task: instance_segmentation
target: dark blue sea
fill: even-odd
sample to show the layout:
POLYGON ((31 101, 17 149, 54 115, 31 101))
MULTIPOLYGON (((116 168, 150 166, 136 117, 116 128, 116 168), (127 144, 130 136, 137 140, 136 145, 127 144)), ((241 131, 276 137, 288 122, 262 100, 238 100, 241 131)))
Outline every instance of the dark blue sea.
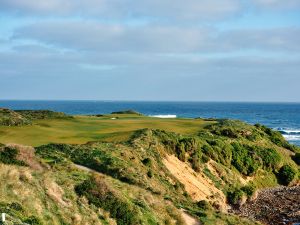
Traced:
POLYGON ((105 114, 121 110, 132 109, 147 115, 160 115, 172 117, 172 116, 193 118, 197 117, 208 118, 226 118, 243 120, 252 124, 260 123, 282 132, 286 139, 292 143, 300 146, 300 103, 236 103, 214 102, 141 102, 119 101, 22 101, 0 100, 0 107, 4 107, 14 109, 46 109, 64 112, 70 114, 105 114))

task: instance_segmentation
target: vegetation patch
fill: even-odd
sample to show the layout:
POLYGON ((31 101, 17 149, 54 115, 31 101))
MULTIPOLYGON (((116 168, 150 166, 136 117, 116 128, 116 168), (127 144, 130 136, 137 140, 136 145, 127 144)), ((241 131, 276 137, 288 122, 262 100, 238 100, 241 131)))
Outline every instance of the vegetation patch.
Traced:
POLYGON ((85 181, 80 185, 76 186, 75 190, 78 195, 87 197, 90 203, 94 204, 95 206, 103 208, 110 212, 111 217, 116 218, 118 225, 128 225, 141 224, 140 212, 136 206, 128 200, 123 197, 119 194, 112 190, 110 188, 105 182, 101 176, 94 175, 89 179, 85 181))
POLYGON ((130 110, 117 111, 110 113, 113 114, 127 114, 140 115, 144 115, 136 111, 130 109, 130 110))
POLYGON ((49 110, 15 110, 15 111, 24 117, 29 120, 33 120, 48 119, 60 119, 64 118, 64 119, 68 118, 72 118, 72 116, 70 116, 62 112, 57 112, 49 110))
POLYGON ((26 163, 22 161, 17 159, 18 153, 19 153, 17 149, 15 148, 13 148, 5 146, 4 147, 0 147, 0 163, 9 164, 17 165, 22 166, 26 166, 26 163))
POLYGON ((19 126, 31 124, 31 122, 28 118, 24 117, 20 114, 12 110, 3 108, 0 108, 0 126, 19 126))
POLYGON ((278 173, 278 178, 280 182, 281 183, 285 185, 289 185, 297 176, 297 170, 292 167, 293 166, 287 165, 283 165, 285 166, 281 167, 278 173))

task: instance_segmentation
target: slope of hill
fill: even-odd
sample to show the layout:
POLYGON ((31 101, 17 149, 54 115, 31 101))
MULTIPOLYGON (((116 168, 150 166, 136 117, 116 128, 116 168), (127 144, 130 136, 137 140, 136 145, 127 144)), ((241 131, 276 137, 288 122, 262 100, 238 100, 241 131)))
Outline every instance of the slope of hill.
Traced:
MULTIPOLYGON (((168 127, 169 131, 146 128, 148 118, 140 116, 135 119, 128 115, 130 119, 146 129, 132 131, 129 137, 120 141, 108 142, 94 140, 85 144, 57 143, 49 143, 32 148, 18 144, 8 144, 0 146, 0 212, 6 212, 10 221, 16 221, 20 224, 180 224, 260 224, 256 219, 268 224, 273 224, 270 220, 257 216, 263 208, 257 207, 256 215, 247 215, 242 208, 249 208, 258 195, 257 201, 263 201, 260 193, 256 195, 257 190, 277 186, 281 183, 290 186, 299 182, 299 167, 291 158, 299 149, 286 142, 280 134, 260 125, 253 126, 239 121, 223 120, 210 121, 204 125, 197 120, 174 119, 174 123, 193 123, 199 126, 197 130, 192 127, 193 132, 171 132, 170 130, 183 131, 174 125, 168 127)), ((128 122, 125 114, 114 128, 116 133, 128 122)), ((96 119, 100 125, 115 121, 105 117, 96 119)), ((85 119, 94 123, 95 118, 86 117, 85 119)), ((157 123, 166 121, 154 119, 157 123)), ((29 127, 35 129, 34 125, 29 127)))
POLYGON ((27 125, 31 123, 31 121, 24 117, 20 114, 15 112, 15 111, 9 109, 1 108, 0 109, 0 126, 18 126, 27 125))
POLYGON ((59 119, 64 118, 64 119, 68 118, 72 118, 73 117, 65 114, 66 113, 61 112, 57 112, 49 110, 16 110, 14 111, 18 113, 21 115, 26 118, 30 120, 47 119, 59 119))

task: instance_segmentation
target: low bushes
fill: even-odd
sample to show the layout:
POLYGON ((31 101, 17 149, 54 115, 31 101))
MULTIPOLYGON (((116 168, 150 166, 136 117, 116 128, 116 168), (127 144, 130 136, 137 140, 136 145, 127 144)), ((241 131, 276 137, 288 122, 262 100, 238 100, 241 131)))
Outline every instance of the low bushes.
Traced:
POLYGON ((289 185, 296 177, 297 176, 297 172, 294 168, 289 165, 283 165, 285 166, 281 167, 277 175, 278 177, 279 182, 285 185, 289 185))
POLYGON ((72 116, 70 116, 62 112, 57 112, 49 110, 16 110, 15 112, 19 113, 21 115, 29 120, 44 119, 55 119, 68 118, 72 118, 72 116))
POLYGON ((227 200, 229 204, 236 205, 240 204, 242 200, 244 195, 245 195, 243 191, 240 189, 235 189, 233 190, 228 192, 227 195, 227 200))
POLYGON ((56 163, 61 162, 68 159, 75 163, 89 168, 108 175, 121 180, 128 183, 134 184, 138 184, 139 181, 133 176, 134 174, 126 172, 128 162, 118 157, 116 157, 108 151, 103 150, 100 146, 94 147, 87 145, 78 145, 56 144, 50 144, 42 146, 36 148, 36 153, 46 160, 51 163, 56 163))
POLYGON ((254 194, 256 190, 256 188, 253 183, 251 183, 247 185, 240 188, 233 188, 227 192, 227 200, 229 204, 236 205, 240 205, 246 202, 247 198, 251 198, 254 194))
POLYGON ((254 159, 255 151, 252 150, 254 149, 248 148, 247 147, 238 143, 233 143, 233 148, 234 148, 232 160, 232 164, 238 171, 247 176, 252 175, 256 172, 259 167, 259 165, 258 161, 254 159))
POLYGON ((251 183, 247 185, 241 188, 241 189, 247 196, 248 197, 252 197, 256 190, 256 186, 255 188, 254 184, 251 183))
POLYGON ((232 165, 236 167, 239 171, 240 172, 245 175, 251 175, 255 174, 255 173, 259 167, 261 167, 267 170, 270 170, 275 171, 278 167, 279 166, 281 161, 281 157, 277 151, 273 149, 256 146, 243 145, 238 143, 233 143, 232 145, 234 148, 232 160, 232 165))
POLYGON ((210 203, 209 202, 205 200, 202 200, 196 203, 197 207, 201 209, 202 210, 210 210, 212 208, 210 203))
POLYGON ((80 196, 85 196, 89 201, 89 203, 93 204, 98 207, 100 207, 110 212, 110 216, 116 219, 118 225, 131 225, 140 224, 139 210, 131 202, 124 198, 113 190, 111 190, 109 186, 100 176, 94 175, 89 179, 85 181, 81 184, 75 187, 76 193, 80 196))
POLYGON ((24 162, 17 159, 18 151, 17 149, 8 147, 3 147, 1 148, 0 149, 0 162, 6 164, 12 164, 22 166, 26 166, 26 164, 24 162))
POLYGON ((298 150, 300 149, 288 142, 288 140, 287 142, 279 131, 275 131, 270 128, 267 127, 263 125, 257 124, 255 124, 255 127, 263 131, 268 136, 269 140, 278 146, 286 148, 294 152, 300 151, 298 150))
POLYGON ((200 150, 196 150, 192 155, 190 159, 191 164, 193 169, 197 172, 201 171, 200 170, 201 163, 202 159, 202 152, 200 150))

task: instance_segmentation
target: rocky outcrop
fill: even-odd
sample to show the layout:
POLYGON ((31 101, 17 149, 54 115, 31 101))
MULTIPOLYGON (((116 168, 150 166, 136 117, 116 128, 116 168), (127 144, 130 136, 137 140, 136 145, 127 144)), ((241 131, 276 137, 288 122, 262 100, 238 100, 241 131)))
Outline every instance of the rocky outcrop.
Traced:
POLYGON ((300 223, 300 186, 295 186, 293 187, 279 187, 267 189, 263 190, 259 192, 257 197, 254 201, 250 201, 243 205, 238 209, 234 209, 233 211, 238 214, 245 217, 260 221, 265 224, 270 225, 280 225, 289 224, 300 223))

